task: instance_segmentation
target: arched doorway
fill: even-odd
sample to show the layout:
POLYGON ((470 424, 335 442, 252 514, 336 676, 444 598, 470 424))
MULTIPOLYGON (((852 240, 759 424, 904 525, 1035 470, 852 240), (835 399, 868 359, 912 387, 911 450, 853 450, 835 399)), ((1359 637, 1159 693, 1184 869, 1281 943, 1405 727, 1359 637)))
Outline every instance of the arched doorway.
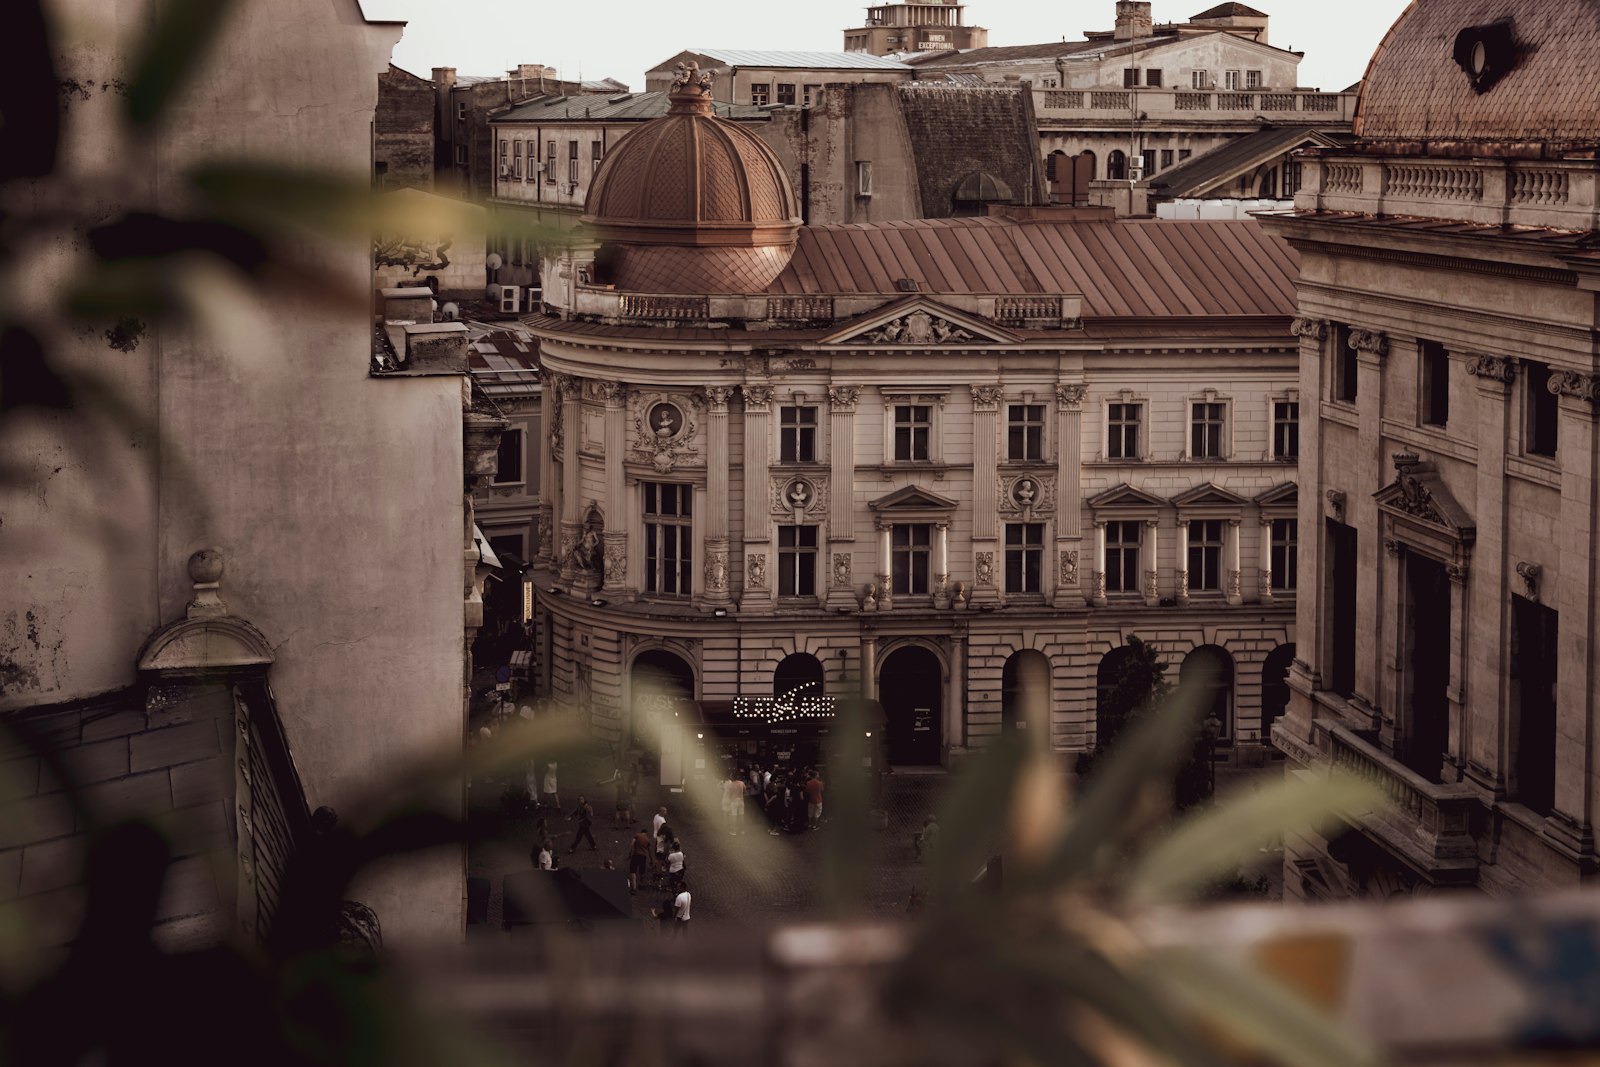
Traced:
POLYGON ((1051 666, 1048 657, 1036 650, 1021 650, 1009 657, 1004 665, 1002 677, 1002 728, 1006 730, 1023 729, 1043 732, 1048 740, 1049 715, 1051 706, 1051 666))
POLYGON ((693 701, 695 688, 693 667, 679 655, 664 649, 651 649, 640 653, 634 660, 630 671, 631 693, 637 711, 642 703, 652 703, 658 706, 678 701, 693 701))
POLYGON ((1127 176, 1127 156, 1122 150, 1114 150, 1107 156, 1107 178, 1111 180, 1125 180, 1127 176))
POLYGON ((1097 670, 1096 685, 1096 751, 1103 751, 1113 742, 1124 724, 1125 715, 1122 709, 1118 707, 1115 695, 1123 666, 1134 656, 1134 650, 1125 645, 1112 649, 1103 656, 1097 670))
POLYGON ((664 649, 648 649, 634 659, 629 675, 632 714, 631 731, 633 736, 658 762, 660 784, 671 786, 682 785, 684 776, 686 738, 690 721, 698 717, 691 707, 695 692, 693 667, 681 657, 664 649))
POLYGON ((774 673, 773 690, 774 698, 780 699, 797 690, 804 690, 807 696, 819 696, 823 694, 825 682, 823 665, 815 656, 807 653, 796 653, 788 656, 780 662, 774 673))
POLYGON ((1291 643, 1278 646, 1267 656, 1263 664, 1261 682, 1261 741, 1270 745, 1272 725, 1285 712, 1289 698, 1289 691, 1286 680, 1295 655, 1295 645, 1291 643))
POLYGON ((937 656, 929 649, 919 646, 905 646, 894 651, 884 660, 879 673, 879 695, 887 717, 888 758, 891 763, 905 765, 940 763, 942 741, 941 726, 943 711, 943 667, 937 656))
POLYGON ((1200 713, 1201 722, 1216 719, 1216 740, 1220 743, 1230 741, 1233 735, 1233 709, 1234 665, 1232 657, 1219 645, 1201 645, 1187 655, 1180 666, 1179 686, 1202 685, 1206 689, 1200 713))

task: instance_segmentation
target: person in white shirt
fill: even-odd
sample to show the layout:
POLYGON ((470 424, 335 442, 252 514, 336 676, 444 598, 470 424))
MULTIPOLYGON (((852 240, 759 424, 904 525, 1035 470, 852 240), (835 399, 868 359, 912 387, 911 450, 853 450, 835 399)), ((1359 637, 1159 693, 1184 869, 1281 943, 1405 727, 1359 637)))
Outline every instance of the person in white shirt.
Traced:
POLYGON ((683 885, 674 900, 673 911, 674 915, 672 933, 682 936, 686 935, 691 916, 691 909, 692 897, 686 885, 683 885))
POLYGON ((669 886, 678 887, 683 884, 684 878, 685 856, 681 844, 675 840, 670 844, 666 859, 669 886))
POLYGON ((549 842, 545 842, 540 848, 538 855, 539 869, 544 870, 554 870, 553 853, 549 842))

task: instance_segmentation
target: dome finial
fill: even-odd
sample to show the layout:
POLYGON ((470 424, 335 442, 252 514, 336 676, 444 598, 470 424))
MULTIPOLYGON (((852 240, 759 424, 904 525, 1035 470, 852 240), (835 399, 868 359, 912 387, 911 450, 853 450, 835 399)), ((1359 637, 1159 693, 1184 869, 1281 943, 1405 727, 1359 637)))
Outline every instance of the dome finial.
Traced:
POLYGON ((712 114, 712 88, 714 77, 714 71, 702 72, 696 61, 676 63, 674 76, 669 93, 669 114, 712 114))

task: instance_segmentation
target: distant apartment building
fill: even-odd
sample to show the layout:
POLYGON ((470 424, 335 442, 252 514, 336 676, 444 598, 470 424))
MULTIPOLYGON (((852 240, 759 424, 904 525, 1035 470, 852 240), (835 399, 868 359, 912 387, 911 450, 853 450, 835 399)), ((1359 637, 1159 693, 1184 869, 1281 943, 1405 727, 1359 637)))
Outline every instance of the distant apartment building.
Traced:
POLYGON ((761 106, 778 105, 811 106, 826 83, 899 84, 913 80, 913 69, 901 60, 863 52, 771 51, 726 49, 692 49, 678 53, 646 72, 646 90, 663 92, 671 87, 678 63, 694 62, 702 72, 713 75, 712 91, 715 102, 761 106))
POLYGON ((984 28, 965 25, 963 4, 938 0, 924 0, 920 2, 882 4, 868 7, 862 25, 844 31, 844 47, 847 52, 862 52, 879 56, 911 52, 961 50, 985 47, 989 32, 984 28))

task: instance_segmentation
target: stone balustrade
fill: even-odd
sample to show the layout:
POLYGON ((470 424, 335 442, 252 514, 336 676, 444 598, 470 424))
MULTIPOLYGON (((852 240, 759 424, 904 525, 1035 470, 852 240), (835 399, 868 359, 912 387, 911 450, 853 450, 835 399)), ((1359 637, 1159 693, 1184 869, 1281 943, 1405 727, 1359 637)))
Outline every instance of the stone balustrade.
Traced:
POLYGON ((1141 89, 1115 90, 1035 89, 1035 110, 1044 125, 1075 118, 1106 119, 1137 111, 1145 121, 1171 119, 1190 121, 1212 116, 1230 119, 1259 114, 1280 122, 1333 123, 1349 122, 1354 114, 1356 95, 1352 93, 1326 93, 1311 91, 1216 91, 1175 88, 1141 89))
MULTIPOLYGON (((707 296, 621 292, 608 287, 579 285, 575 291, 577 315, 611 324, 695 325, 711 322, 748 325, 759 328, 780 324, 834 322, 868 313, 900 297, 887 294, 723 295, 707 296)), ((1033 294, 1025 296, 998 294, 939 294, 940 304, 1014 327, 1075 329, 1083 302, 1080 294, 1033 294)))

